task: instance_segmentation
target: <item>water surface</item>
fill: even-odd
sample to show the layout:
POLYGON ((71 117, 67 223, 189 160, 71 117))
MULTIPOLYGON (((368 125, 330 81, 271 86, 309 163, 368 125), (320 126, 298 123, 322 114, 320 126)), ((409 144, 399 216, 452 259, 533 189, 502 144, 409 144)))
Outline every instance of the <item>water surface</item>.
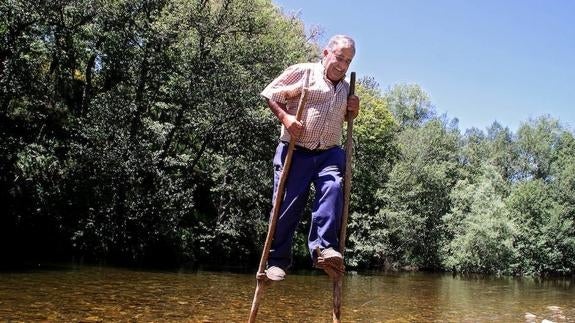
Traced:
MULTIPOLYGON (((75 267, 75 268, 14 273, 0 273, 0 321, 24 322, 39 321, 62 322, 108 322, 112 321, 163 322, 245 322, 248 318, 255 285, 255 274, 246 274, 203 272, 161 272, 141 271, 104 267, 75 267)), ((560 322, 575 322, 575 281, 571 279, 542 280, 530 278, 457 277, 441 274, 410 274, 360 275, 349 274, 344 277, 342 315, 345 322, 525 322, 534 316, 533 322, 540 322, 544 319, 560 322)), ((331 283, 325 275, 318 273, 290 274, 284 282, 275 283, 266 291, 259 310, 258 322, 331 322, 331 283)))

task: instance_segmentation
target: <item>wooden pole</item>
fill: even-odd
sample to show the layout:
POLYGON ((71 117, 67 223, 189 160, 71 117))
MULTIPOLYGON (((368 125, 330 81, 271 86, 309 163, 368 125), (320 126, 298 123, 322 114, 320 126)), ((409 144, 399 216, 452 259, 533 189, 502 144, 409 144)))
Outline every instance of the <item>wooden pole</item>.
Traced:
MULTIPOLYGON (((265 287, 270 284, 265 273, 265 269, 275 230, 284 193, 285 185, 291 165, 291 162, 297 138, 291 136, 287 152, 275 197, 271 218, 268 226, 268 230, 261 257, 257 275, 256 273, 257 284, 252 304, 248 323, 252 323, 256 321, 257 314, 260 302, 264 292, 265 287)), ((309 71, 307 71, 301 93, 296 114, 296 117, 298 121, 300 120, 307 98, 309 82, 309 71)))
MULTIPOLYGON (((339 249, 342 255, 345 253, 346 232, 349 210, 351 187, 352 165, 353 141, 353 116, 349 113, 347 121, 347 133, 345 149, 346 153, 346 166, 344 180, 344 200, 339 245, 339 249)), ((341 309, 342 287, 342 281, 343 275, 340 275, 337 279, 333 281, 333 322, 337 323, 341 322, 341 309)), ((349 96, 354 95, 355 91, 355 86, 356 76, 355 72, 351 72, 350 79, 350 83, 349 96)))

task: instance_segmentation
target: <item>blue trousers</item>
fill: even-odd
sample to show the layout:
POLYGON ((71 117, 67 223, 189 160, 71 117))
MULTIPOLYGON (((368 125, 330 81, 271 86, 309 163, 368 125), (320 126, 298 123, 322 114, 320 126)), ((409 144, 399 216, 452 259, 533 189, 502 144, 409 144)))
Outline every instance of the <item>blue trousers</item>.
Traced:
MULTIPOLYGON (((338 251, 343 203, 343 177, 345 165, 345 151, 339 147, 334 147, 320 152, 313 152, 295 149, 293 153, 291 165, 286 182, 283 199, 268 260, 268 266, 276 266, 286 269, 291 265, 291 261, 293 238, 308 198, 311 184, 313 183, 315 190, 315 196, 312 208, 312 215, 308 240, 308 245, 312 259, 314 256, 313 252, 317 246, 322 249, 331 247, 338 251)), ((274 166, 274 185, 273 202, 275 203, 279 181, 289 144, 281 142, 277 147, 273 162, 274 166)))

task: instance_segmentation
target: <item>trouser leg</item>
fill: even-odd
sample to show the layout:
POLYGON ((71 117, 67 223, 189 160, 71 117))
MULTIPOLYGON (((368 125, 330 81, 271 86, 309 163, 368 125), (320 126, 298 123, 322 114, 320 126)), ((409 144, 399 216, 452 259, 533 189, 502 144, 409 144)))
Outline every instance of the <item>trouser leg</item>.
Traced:
MULTIPOLYGON (((294 234, 297 227, 306 203, 309 192, 309 187, 311 179, 310 165, 306 157, 294 151, 291 165, 285 185, 283 200, 280 207, 280 211, 268 260, 268 266, 277 266, 285 269, 289 267, 291 263, 292 247, 294 234)), ((275 202, 277 190, 288 146, 280 142, 277 149, 274 158, 274 191, 273 202, 275 202)))
POLYGON ((341 148, 337 147, 329 150, 317 157, 316 163, 319 171, 313 181, 316 192, 312 212, 312 220, 308 240, 308 246, 313 259, 314 257, 314 250, 317 246, 321 249, 330 248, 339 249, 339 236, 341 228, 341 221, 343 205, 343 183, 342 176, 344 172, 345 162, 345 153, 341 148))

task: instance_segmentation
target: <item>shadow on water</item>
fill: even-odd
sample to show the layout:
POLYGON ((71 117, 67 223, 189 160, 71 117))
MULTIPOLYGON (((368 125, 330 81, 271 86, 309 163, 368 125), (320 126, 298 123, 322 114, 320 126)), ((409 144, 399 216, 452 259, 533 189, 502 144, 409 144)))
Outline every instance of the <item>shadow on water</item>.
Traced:
MULTIPOLYGON (((94 322, 125 321, 215 322, 243 322, 247 320, 255 286, 255 273, 239 273, 184 270, 176 272, 141 270, 95 266, 76 266, 72 267, 55 267, 29 271, 0 273, 0 321, 71 321, 94 322)), ((345 322, 382 322, 386 321, 407 322, 435 321, 466 322, 525 322, 528 313, 533 322, 545 319, 561 322, 575 322, 575 285, 573 279, 523 279, 419 273, 402 273, 361 275, 350 273, 344 278, 342 314, 345 322)), ((258 316, 259 322, 331 322, 331 282, 319 270, 289 274, 285 281, 273 284, 266 292, 261 304, 258 316)))

